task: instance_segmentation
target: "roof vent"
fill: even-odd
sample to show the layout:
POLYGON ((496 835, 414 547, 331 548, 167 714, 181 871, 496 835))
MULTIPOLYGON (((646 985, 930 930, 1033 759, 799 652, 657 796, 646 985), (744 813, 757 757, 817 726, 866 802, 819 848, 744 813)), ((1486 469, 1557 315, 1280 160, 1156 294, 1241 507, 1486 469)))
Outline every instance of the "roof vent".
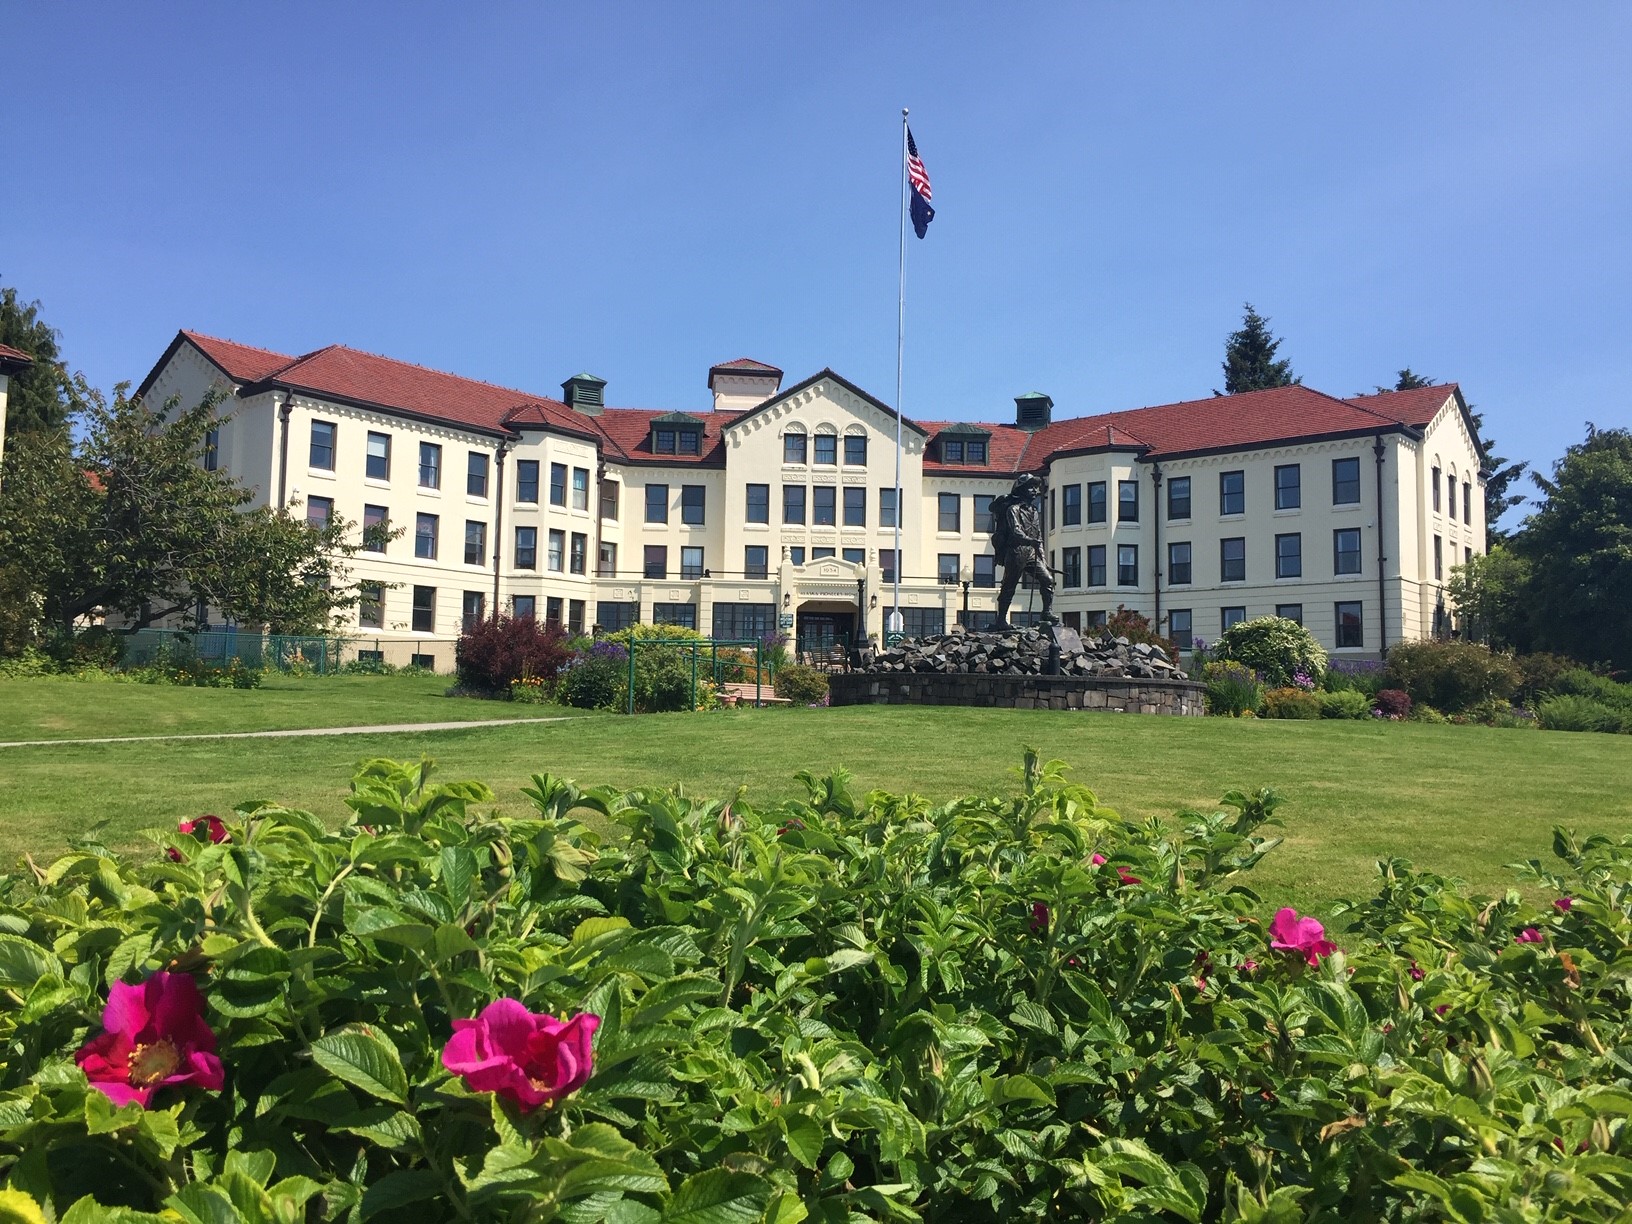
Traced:
POLYGON ((1036 391, 1015 397, 1016 411, 1015 423, 1018 428, 1029 430, 1036 430, 1050 425, 1053 400, 1047 395, 1036 391))
POLYGON ((564 403, 573 410, 592 416, 600 415, 604 407, 604 389, 607 381, 587 373, 581 373, 566 380, 562 385, 564 403))

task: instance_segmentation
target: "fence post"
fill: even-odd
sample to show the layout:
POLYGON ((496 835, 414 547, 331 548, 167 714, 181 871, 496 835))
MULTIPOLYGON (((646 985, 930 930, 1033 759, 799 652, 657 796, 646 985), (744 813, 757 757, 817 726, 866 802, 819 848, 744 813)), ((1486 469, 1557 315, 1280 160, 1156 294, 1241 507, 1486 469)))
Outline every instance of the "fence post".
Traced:
POLYGON ((635 711, 635 662, 636 634, 631 630, 628 648, 629 663, 628 676, 628 688, 627 713, 632 715, 635 711))

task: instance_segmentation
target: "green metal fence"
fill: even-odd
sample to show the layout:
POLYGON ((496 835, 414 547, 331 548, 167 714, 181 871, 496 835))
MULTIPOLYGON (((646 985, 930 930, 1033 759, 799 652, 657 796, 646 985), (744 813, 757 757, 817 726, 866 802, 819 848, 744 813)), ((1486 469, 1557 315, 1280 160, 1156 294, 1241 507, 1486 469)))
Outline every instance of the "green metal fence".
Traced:
POLYGON ((682 652, 690 658, 690 707, 696 709, 699 674, 717 685, 723 683, 726 672, 736 665, 747 666, 739 661, 719 658, 719 648, 751 650, 754 658, 754 698, 756 705, 762 701, 769 686, 764 683, 766 664, 763 642, 759 639, 638 638, 631 633, 628 643, 628 682, 627 713, 635 713, 637 683, 636 660, 638 652, 654 649, 682 652))
POLYGON ((264 634, 227 629, 188 633, 174 630, 141 629, 124 638, 123 666, 144 666, 159 661, 199 661, 225 666, 235 660, 251 668, 275 667, 282 670, 303 667, 322 675, 340 668, 343 650, 349 640, 342 637, 264 634))

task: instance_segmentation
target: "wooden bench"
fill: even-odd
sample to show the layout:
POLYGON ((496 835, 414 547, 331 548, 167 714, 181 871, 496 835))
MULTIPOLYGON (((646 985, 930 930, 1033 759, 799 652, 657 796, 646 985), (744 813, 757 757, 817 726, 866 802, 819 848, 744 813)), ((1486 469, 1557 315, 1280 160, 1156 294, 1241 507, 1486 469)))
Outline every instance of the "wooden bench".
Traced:
MULTIPOLYGON (((756 687, 753 683, 725 682, 720 685, 719 692, 722 698, 730 698, 732 704, 753 706, 756 700, 756 687)), ((789 699, 776 696, 770 684, 758 685, 758 701, 760 705, 791 704, 789 699)))

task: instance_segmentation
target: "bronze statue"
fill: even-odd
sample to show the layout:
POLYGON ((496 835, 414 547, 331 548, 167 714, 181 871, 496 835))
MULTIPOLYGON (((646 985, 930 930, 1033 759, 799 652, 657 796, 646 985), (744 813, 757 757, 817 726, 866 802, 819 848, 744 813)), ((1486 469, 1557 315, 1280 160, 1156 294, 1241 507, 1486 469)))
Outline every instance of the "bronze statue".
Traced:
POLYGON ((991 540, 997 561, 1004 569, 998 598, 997 619, 999 628, 1008 628, 1007 616, 1017 585, 1024 574, 1031 574, 1042 593, 1044 621, 1054 623, 1052 608, 1055 583, 1045 563, 1041 519, 1037 503, 1041 489, 1041 481, 1029 472, 1017 478, 1008 494, 994 497, 991 504, 992 523, 991 540))

